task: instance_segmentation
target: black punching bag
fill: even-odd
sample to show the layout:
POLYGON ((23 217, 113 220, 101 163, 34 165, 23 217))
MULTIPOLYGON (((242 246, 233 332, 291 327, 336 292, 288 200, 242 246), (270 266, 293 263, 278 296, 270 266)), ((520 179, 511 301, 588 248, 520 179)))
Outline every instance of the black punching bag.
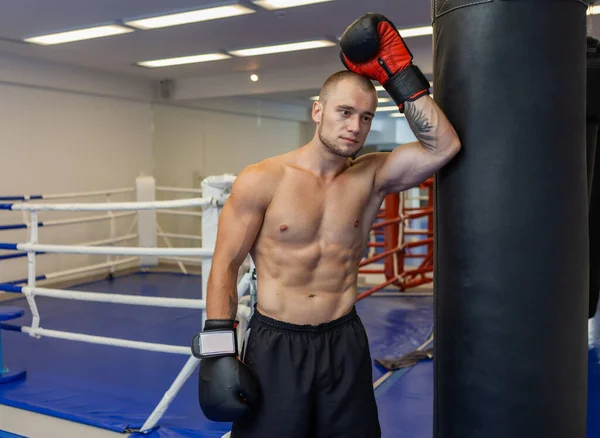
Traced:
POLYGON ((586 129, 587 143, 587 167, 589 198, 589 229, 590 263, 589 301, 589 318, 595 316, 597 310, 600 287, 600 156, 598 149, 600 118, 600 52, 599 41, 592 37, 587 37, 587 61, 586 118, 587 125, 586 129))
POLYGON ((586 438, 588 277, 588 207, 586 156, 586 3, 576 0, 433 0, 435 99, 454 126, 462 143, 462 151, 436 175, 434 438, 586 438))

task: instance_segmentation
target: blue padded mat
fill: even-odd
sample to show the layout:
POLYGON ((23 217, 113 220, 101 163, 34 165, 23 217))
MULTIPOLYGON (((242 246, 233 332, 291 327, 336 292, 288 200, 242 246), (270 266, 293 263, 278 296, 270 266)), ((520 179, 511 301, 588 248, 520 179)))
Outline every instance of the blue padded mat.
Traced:
MULTIPOLYGON (((159 401, 187 360, 187 356, 151 352, 46 338, 36 340, 22 333, 5 332, 4 341, 8 362, 28 369, 28 380, 0 387, 0 403, 120 432, 139 428, 159 401)), ((192 336, 200 329, 201 311, 64 300, 36 297, 43 328, 143 341, 187 346, 192 336)), ((432 297, 398 298, 372 296, 358 303, 357 308, 368 332, 373 358, 392 358, 408 353, 424 342, 431 330, 432 297)), ((129 295, 192 298, 201 298, 201 277, 172 274, 139 274, 77 286, 72 289, 129 295)), ((195 374, 183 387, 161 420, 159 429, 144 436, 151 438, 182 437, 220 437, 230 429, 228 424, 210 422, 203 417, 198 407, 195 374)), ((20 298, 9 303, 26 308, 25 316, 12 322, 29 326, 31 318, 25 299, 20 298)), ((373 379, 380 377, 385 371, 374 365, 373 379)), ((395 422, 381 425, 385 430, 395 431, 395 422)))
POLYGON ((380 422, 382 426, 382 438, 431 438, 433 434, 433 361, 424 361, 409 369, 396 371, 401 376, 382 391, 376 391, 380 422))
MULTIPOLYGON (((416 349, 425 342, 432 330, 433 310, 433 297, 379 297, 375 295, 367 298, 357 303, 357 310, 366 329, 368 335, 372 359, 391 359, 400 357, 416 349)), ((388 371, 380 365, 373 363, 373 378, 374 382, 388 371)))
POLYGON ((14 434, 9 432, 0 430, 0 438, 26 438, 26 437, 19 435, 14 434))

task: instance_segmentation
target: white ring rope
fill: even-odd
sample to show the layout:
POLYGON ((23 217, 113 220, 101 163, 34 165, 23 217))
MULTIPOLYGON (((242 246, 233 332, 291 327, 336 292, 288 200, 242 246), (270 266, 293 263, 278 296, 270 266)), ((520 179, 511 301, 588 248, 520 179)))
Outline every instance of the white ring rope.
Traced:
POLYGON ((104 345, 115 346, 148 351, 176 354, 190 355, 190 346, 175 346, 164 344, 152 343, 97 336, 81 334, 75 333, 23 326, 21 331, 35 337, 45 337, 85 342, 104 345))
POLYGON ((156 191, 170 192, 181 193, 191 193, 200 194, 202 193, 202 189, 198 189, 180 188, 175 187, 157 186, 156 191))
POLYGON ((151 297, 98 293, 83 291, 42 288, 24 286, 22 289, 23 293, 29 292, 34 296, 42 296, 61 299, 96 302, 126 304, 147 306, 171 308, 202 309, 206 307, 204 300, 194 299, 151 297))
MULTIPOLYGON (((194 299, 98 293, 75 290, 65 290, 36 287, 35 262, 36 253, 50 253, 129 256, 138 256, 115 261, 111 260, 91 266, 71 269, 41 276, 41 280, 71 275, 109 267, 112 271, 115 266, 138 262, 142 256, 153 256, 173 260, 194 262, 209 266, 214 250, 210 245, 199 248, 163 248, 141 243, 139 247, 93 246, 114 243, 139 238, 132 231, 140 216, 149 213, 139 213, 128 233, 121 237, 116 237, 114 221, 118 218, 135 214, 144 210, 153 210, 157 213, 174 214, 203 217, 203 233, 215 227, 214 216, 205 219, 202 212, 168 210, 176 208, 205 207, 216 207, 215 211, 209 214, 218 216, 218 211, 228 197, 228 193, 235 178, 234 174, 208 177, 202 183, 208 197, 164 201, 42 204, 37 202, 37 196, 30 202, 19 202, 0 205, 1 209, 20 211, 30 213, 30 222, 24 221, 29 229, 29 242, 16 244, 2 244, 3 249, 27 251, 28 271, 27 285, 17 286, 18 282, 2 284, 3 290, 10 292, 21 292, 26 298, 31 310, 32 319, 31 326, 16 325, 11 327, 36 338, 46 337, 157 352, 188 355, 189 359, 171 386, 142 427, 142 432, 152 429, 158 422, 187 379, 191 376, 199 360, 192 356, 190 346, 180 346, 136 341, 40 328, 40 317, 35 301, 35 296, 93 302, 201 310, 206 308, 205 299, 194 299), (64 225, 105 220, 111 220, 111 235, 109 239, 98 240, 81 245, 47 245, 38 243, 38 226, 64 225), (94 216, 38 222, 37 211, 97 211, 108 212, 107 216, 94 216), (130 213, 112 213, 125 210, 133 211, 130 213)), ((244 296, 255 289, 253 274, 249 271, 240 280, 237 286, 239 301, 236 319, 240 320, 240 326, 244 326, 252 313, 250 297, 244 296)), ((117 189, 105 191, 51 195, 45 195, 39 199, 53 199, 103 195, 132 192, 136 189, 117 189)), ((166 233, 158 225, 157 237, 205 241, 202 237, 188 234, 166 233)), ((167 187, 156 187, 160 192, 203 193, 204 190, 167 187)), ((198 327, 200 331, 204 319, 199 312, 198 327)), ((207 286, 203 274, 203 290, 207 286)))
POLYGON ((41 211, 105 211, 110 210, 114 211, 121 210, 155 210, 161 208, 174 208, 201 207, 211 205, 215 205, 225 199, 205 198, 190 198, 189 199, 162 201, 140 202, 106 202, 102 203, 52 204, 18 203, 12 204, 11 209, 16 210, 41 211))
POLYGON ((195 356, 190 356, 188 360, 176 378, 171 386, 164 395, 163 398, 142 426, 141 431, 145 431, 151 429, 155 426, 166 411, 168 407, 183 385, 195 370, 200 361, 195 356))
POLYGON ((214 250, 190 247, 191 248, 162 248, 156 247, 152 248, 134 247, 118 247, 114 246, 108 247, 83 246, 61 245, 33 244, 26 243, 16 245, 17 249, 22 251, 33 252, 72 254, 100 255, 155 256, 184 256, 208 258, 212 257, 214 250))

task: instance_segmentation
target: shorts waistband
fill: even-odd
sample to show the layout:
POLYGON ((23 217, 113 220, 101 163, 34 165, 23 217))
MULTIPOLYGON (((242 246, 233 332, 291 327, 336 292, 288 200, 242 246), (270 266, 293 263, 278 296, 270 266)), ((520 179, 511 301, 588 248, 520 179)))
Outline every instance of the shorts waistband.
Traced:
POLYGON ((354 306, 349 313, 343 316, 334 320, 316 325, 302 325, 294 324, 283 321, 277 320, 260 313, 255 306, 253 315, 250 324, 254 322, 284 331, 312 333, 321 333, 338 327, 358 319, 358 315, 354 306))

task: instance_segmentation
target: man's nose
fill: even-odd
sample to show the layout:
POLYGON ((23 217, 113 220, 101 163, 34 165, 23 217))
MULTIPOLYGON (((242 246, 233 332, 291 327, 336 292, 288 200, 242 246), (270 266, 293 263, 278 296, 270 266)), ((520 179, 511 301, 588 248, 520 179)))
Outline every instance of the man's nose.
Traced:
POLYGON ((360 118, 358 117, 353 117, 349 119, 347 127, 348 131, 358 134, 360 130, 360 118))

